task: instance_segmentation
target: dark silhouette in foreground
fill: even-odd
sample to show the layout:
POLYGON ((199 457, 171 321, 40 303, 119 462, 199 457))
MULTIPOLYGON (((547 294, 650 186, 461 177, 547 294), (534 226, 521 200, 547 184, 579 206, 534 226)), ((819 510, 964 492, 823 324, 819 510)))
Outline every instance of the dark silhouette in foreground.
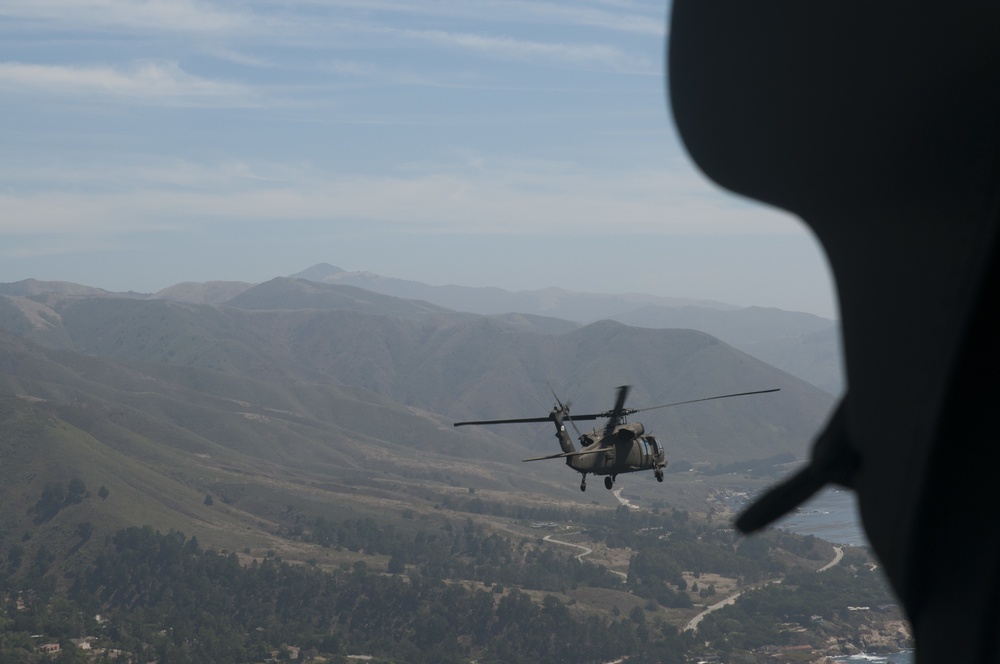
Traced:
POLYGON ((1000 3, 963 0, 952 3, 827 1, 675 0, 670 25, 669 76, 673 112, 682 139, 703 172, 727 189, 797 213, 817 235, 831 264, 840 301, 848 390, 814 447, 809 466, 758 500, 736 522, 744 533, 762 528, 831 482, 855 489, 865 529, 914 627, 918 662, 1000 660, 999 537, 991 530, 1000 515, 993 451, 996 447, 1000 389, 1000 266, 997 240, 1000 182, 1000 3))

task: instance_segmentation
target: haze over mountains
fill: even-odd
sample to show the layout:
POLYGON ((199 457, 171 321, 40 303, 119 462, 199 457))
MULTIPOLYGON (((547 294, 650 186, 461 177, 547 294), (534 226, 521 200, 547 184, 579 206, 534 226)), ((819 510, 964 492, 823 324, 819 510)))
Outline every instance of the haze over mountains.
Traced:
POLYGON ((327 264, 320 264, 291 276, 319 282, 347 284, 394 296, 428 301, 457 310, 485 314, 516 312, 563 319, 585 324, 607 319, 638 327, 692 329, 708 333, 745 352, 801 378, 835 395, 843 390, 842 365, 839 332, 835 322, 815 315, 772 308, 742 307, 712 301, 662 297, 633 293, 611 295, 573 292, 555 288, 516 292, 493 288, 475 288, 459 286, 431 286, 416 282, 384 277, 367 272, 348 272, 327 264))
MULTIPOLYGON (((522 464, 519 459, 554 450, 551 426, 518 425, 486 429, 453 429, 454 420, 546 415, 553 401, 548 385, 574 404, 574 413, 609 410, 617 385, 634 385, 628 407, 643 408, 713 395, 779 387, 779 393, 644 412, 640 419, 664 444, 673 467, 697 468, 790 455, 802 460, 834 397, 699 330, 637 327, 606 319, 584 324, 527 312, 490 315, 456 311, 439 303, 396 297, 351 285, 282 277, 257 285, 223 283, 178 285, 154 295, 112 293, 75 284, 29 281, 0 285, 0 401, 4 409, 0 499, 8 506, 2 532, 24 529, 45 486, 76 477, 111 490, 108 500, 89 503, 86 519, 101 530, 144 522, 196 532, 207 541, 266 539, 277 510, 287 504, 334 504, 358 514, 383 500, 430 505, 457 490, 477 489, 531 501, 612 501, 602 488, 579 494, 579 477, 560 462, 522 464), (202 504, 206 494, 223 498, 224 510, 202 504)), ((667 486, 639 473, 618 479, 632 496, 663 501, 667 486)), ((685 306, 696 311, 738 315, 741 311, 685 306)), ((765 316, 755 335, 774 323, 765 316)))
MULTIPOLYGON (((579 293, 557 288, 512 292, 497 288, 471 287, 453 285, 433 286, 418 282, 382 276, 369 272, 349 272, 328 264, 318 264, 290 277, 321 283, 349 285, 395 297, 428 302, 453 310, 489 315, 516 313, 547 317, 583 324, 609 319, 632 326, 662 329, 693 329, 708 333, 747 353, 836 395, 844 389, 839 332, 835 321, 802 312, 791 312, 772 308, 742 307, 713 301, 660 297, 636 293, 614 294, 579 293)), ((207 284, 179 284, 160 291, 152 297, 199 303, 222 303, 252 286, 241 282, 211 282, 207 284)), ((553 331, 562 331, 564 327, 554 324, 553 331)))

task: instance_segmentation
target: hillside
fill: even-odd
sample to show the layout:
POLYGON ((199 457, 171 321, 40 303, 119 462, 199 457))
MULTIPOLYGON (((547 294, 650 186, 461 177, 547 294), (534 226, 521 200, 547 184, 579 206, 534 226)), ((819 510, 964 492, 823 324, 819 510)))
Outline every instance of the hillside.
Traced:
MULTIPOLYGON (((653 662, 695 646, 676 632, 726 593, 798 567, 812 574, 834 554, 826 543, 774 533, 753 540, 736 540, 720 496, 757 490, 802 457, 833 403, 832 396, 699 330, 634 327, 607 320, 584 325, 532 314, 475 315, 346 286, 283 278, 233 291, 222 303, 208 303, 231 287, 186 288, 201 303, 35 284, 22 295, 0 295, 0 570, 6 573, 0 593, 10 607, 25 587, 28 607, 79 605, 74 614, 110 614, 116 637, 103 636, 105 646, 182 660, 196 628, 210 661, 266 661, 290 639, 323 653, 377 653, 414 662, 407 635, 427 634, 426 615, 472 606, 496 629, 473 644, 467 628, 457 625, 452 652, 499 653, 495 661, 529 661, 511 653, 542 652, 544 661, 587 661, 594 648, 572 651, 520 635, 543 633, 543 616, 580 625, 607 649, 600 661, 626 654, 640 662, 650 639, 647 624, 658 634, 653 662), (556 450, 551 424, 454 428, 455 420, 546 415, 556 392, 576 413, 607 411, 619 384, 633 385, 628 407, 644 408, 722 394, 772 388, 781 392, 659 409, 633 416, 664 443, 671 466, 662 484, 647 473, 621 475, 614 494, 597 485, 581 494, 578 476, 559 461, 524 464, 520 459, 556 450), (406 598, 409 608, 373 624, 350 593, 371 593, 385 586, 387 597, 406 598), (338 617, 314 630, 306 623, 333 605, 325 598, 282 605, 296 583, 333 594, 338 617), (225 609, 204 614, 206 568, 227 572, 210 578, 212 603, 225 609), (515 600, 525 622, 508 633, 501 628, 515 600), (295 605, 296 613, 267 614, 268 607, 295 605), (392 624, 392 637, 360 626, 392 624), (181 550, 188 572, 177 574, 181 550)), ((2 645, 15 661, 45 661, 33 652, 30 635, 81 633, 34 609, 14 615, 16 639, 2 645)), ((758 649, 790 638, 767 629, 771 615, 736 647, 758 649)), ((852 612, 811 630, 847 635, 834 654, 850 653, 852 612)), ((847 571, 862 589, 878 583, 865 564, 847 571)), ((728 647, 724 629, 703 648, 728 647)), ((87 631, 109 634, 88 617, 87 631)), ((881 616, 865 616, 865 624, 881 625, 881 616)))
MULTIPOLYGON (((457 419, 545 414, 551 401, 548 385, 586 410, 605 410, 617 384, 634 385, 631 407, 644 407, 721 394, 776 387, 784 391, 765 400, 747 399, 656 412, 645 424, 670 439, 674 456, 693 461, 716 462, 769 457, 787 451, 799 457, 833 401, 816 389, 699 331, 636 328, 605 321, 559 333, 546 319, 473 316, 343 286, 330 286, 299 280, 279 279, 248 289, 225 305, 200 305, 134 298, 39 296, 29 302, 47 309, 34 315, 52 322, 38 333, 16 314, 30 308, 24 304, 0 307, 6 326, 43 345, 54 337, 78 351, 118 361, 198 368, 267 383, 341 385, 367 390, 405 406, 457 419)), ((523 429, 494 435, 531 436, 538 444, 549 445, 550 432, 525 433, 523 429)))
MULTIPOLYGON (((473 446, 443 418, 395 404, 374 394, 334 385, 275 385, 210 370, 149 363, 120 363, 97 357, 40 348, 0 330, 0 499, 3 505, 0 540, 34 532, 28 546, 63 550, 74 541, 76 529, 83 522, 97 534, 108 534, 128 525, 151 524, 162 530, 178 529, 221 547, 273 548, 278 518, 288 504, 325 505, 325 511, 366 514, 385 498, 412 506, 441 499, 441 490, 456 486, 503 490, 515 487, 541 496, 553 491, 556 468, 541 466, 515 473, 507 451, 497 446, 473 446), (86 486, 86 499, 43 510, 50 488, 68 488, 74 481, 86 486), (215 496, 215 506, 205 505, 206 496, 215 496)), ((513 453, 518 459, 527 452, 514 443, 513 453)))
MULTIPOLYGON (((277 547, 293 558, 309 555, 280 535, 288 506, 318 514, 382 515, 433 510, 471 492, 491 503, 595 509, 617 506, 617 499, 603 489, 580 494, 578 477, 559 462, 523 464, 520 459, 554 451, 550 425, 455 429, 451 422, 465 419, 545 416, 553 401, 549 385, 579 413, 609 410, 618 384, 634 385, 628 406, 642 408, 720 394, 779 387, 779 393, 644 412, 640 421, 662 441, 675 467, 709 470, 723 464, 791 455, 801 460, 833 401, 829 395, 702 332, 631 327, 609 321, 580 326, 533 315, 478 316, 347 287, 281 278, 243 290, 226 304, 200 304, 81 291, 0 296, 0 397, 4 410, 0 498, 6 506, 0 531, 5 538, 28 537, 27 550, 66 550, 82 544, 80 527, 97 537, 125 526, 150 524, 164 531, 179 529, 219 548, 260 550, 277 547), (81 500, 66 499, 71 485, 86 488, 81 500)), ((622 476, 618 483, 632 500, 705 511, 711 489, 698 474, 674 473, 661 485, 648 474, 622 476)))
POLYGON ((692 329, 707 333, 753 356, 807 381, 836 396, 843 391, 843 371, 839 336, 835 321, 810 314, 757 307, 741 307, 712 301, 659 297, 635 293, 614 294, 579 293, 557 288, 512 292, 497 288, 477 288, 453 285, 435 286, 363 272, 349 272, 328 264, 318 264, 292 276, 327 284, 346 284, 397 297, 419 299, 456 310, 491 315, 513 312, 558 318, 583 324, 609 319, 633 326, 661 329, 692 329))
MULTIPOLYGON (((375 294, 386 295, 399 302, 414 300, 413 310, 433 308, 504 317, 541 330, 546 328, 555 333, 567 331, 573 326, 609 319, 637 327, 692 329, 710 334, 738 349, 802 379, 833 395, 842 394, 844 383, 839 333, 834 321, 809 314, 757 307, 742 307, 711 301, 653 296, 637 293, 611 294, 581 293, 555 288, 515 292, 501 289, 452 285, 436 286, 364 272, 349 272, 328 264, 317 264, 287 279, 293 281, 304 280, 323 285, 344 287, 348 290, 322 290, 313 294, 292 293, 306 299, 278 305, 272 295, 282 292, 281 278, 257 286, 242 282, 217 281, 202 283, 186 282, 167 287, 154 294, 114 293, 76 284, 29 279, 10 284, 0 284, 0 294, 34 298, 47 294, 124 297, 167 300, 189 304, 233 304, 239 307, 300 309, 309 300, 317 308, 341 308, 355 296, 366 303, 367 310, 374 312, 391 300, 376 301, 375 294), (269 306, 253 300, 262 298, 269 306)), ((56 347, 61 340, 51 339, 46 342, 56 347)))

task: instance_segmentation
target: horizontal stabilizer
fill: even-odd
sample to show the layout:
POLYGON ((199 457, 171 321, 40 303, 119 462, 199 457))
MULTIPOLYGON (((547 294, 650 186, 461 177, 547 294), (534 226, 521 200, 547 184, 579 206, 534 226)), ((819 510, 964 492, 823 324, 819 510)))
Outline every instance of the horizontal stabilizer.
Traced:
POLYGON ((543 460, 573 457, 591 454, 599 453, 607 450, 609 448, 603 447, 602 448, 555 454, 547 456, 525 459, 521 460, 524 462, 543 460))

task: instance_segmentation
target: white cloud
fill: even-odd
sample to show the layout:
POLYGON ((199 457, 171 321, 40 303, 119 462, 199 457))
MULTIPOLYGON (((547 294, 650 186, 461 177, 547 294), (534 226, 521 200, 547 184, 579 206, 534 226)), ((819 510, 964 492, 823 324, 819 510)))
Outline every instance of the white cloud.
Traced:
POLYGON ((528 60, 545 59, 571 64, 599 63, 609 66, 621 65, 624 61, 626 56, 616 48, 600 44, 581 44, 529 41, 504 36, 498 37, 479 34, 450 32, 439 30, 418 31, 408 30, 406 35, 441 45, 459 47, 490 56, 515 60, 528 60))
POLYGON ((547 19, 551 23, 571 24, 617 31, 655 36, 664 35, 666 29, 665 4, 661 2, 647 3, 640 5, 636 3, 598 3, 612 8, 612 10, 589 6, 586 2, 559 4, 548 2, 528 2, 516 0, 486 3, 493 6, 502 6, 512 13, 547 19))
POLYGON ((251 21, 249 15, 223 10, 216 4, 194 0, 14 0, 0 3, 0 16, 6 19, 68 25, 78 30, 83 29, 119 28, 201 32, 228 30, 247 26, 251 21))
POLYGON ((194 0, 10 0, 0 4, 0 18, 25 26, 44 27, 66 26, 76 31, 135 30, 159 32, 256 34, 286 37, 289 30, 302 33, 328 32, 332 28, 345 27, 345 21, 362 21, 371 28, 390 26, 410 15, 437 17, 444 21, 465 20, 481 26, 498 23, 529 25, 570 26, 660 37, 666 30, 665 7, 661 2, 589 2, 585 0, 565 3, 512 0, 288 0, 282 3, 254 2, 241 3, 238 11, 225 3, 194 0))
POLYGON ((500 22, 527 24, 568 25, 656 36, 664 35, 666 27, 666 6, 661 2, 609 2, 578 0, 574 2, 537 2, 522 0, 332 0, 303 3, 337 9, 351 8, 369 12, 412 14, 468 19, 478 22, 500 22))
POLYGON ((114 97, 119 100, 174 106, 221 106, 242 107, 259 105, 259 98, 253 89, 242 84, 211 80, 187 73, 176 62, 158 61, 138 61, 128 68, 118 68, 102 66, 77 66, 47 65, 12 62, 0 62, 0 90, 36 92, 72 96, 83 94, 114 97))

